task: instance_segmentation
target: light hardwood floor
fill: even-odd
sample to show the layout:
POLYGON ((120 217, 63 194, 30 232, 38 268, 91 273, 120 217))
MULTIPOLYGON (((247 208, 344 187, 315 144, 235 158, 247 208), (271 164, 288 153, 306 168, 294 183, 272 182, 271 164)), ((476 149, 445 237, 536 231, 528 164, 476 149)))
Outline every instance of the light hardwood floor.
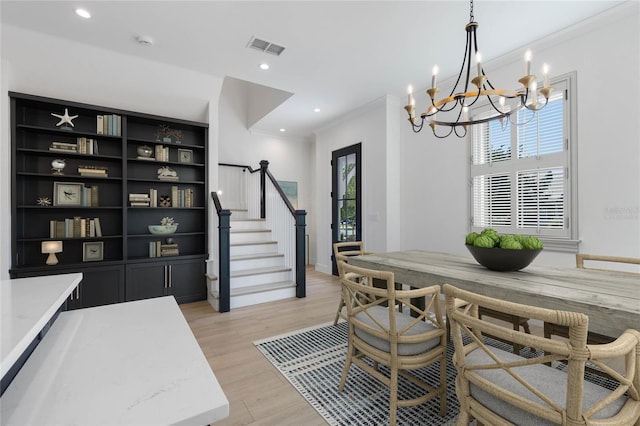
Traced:
POLYGON ((265 358, 253 345, 254 341, 280 334, 333 321, 340 297, 339 278, 318 272, 308 266, 307 271, 307 297, 290 299, 235 309, 223 314, 214 311, 206 301, 181 305, 181 309, 212 368, 230 403, 230 416, 215 425, 327 425, 311 406, 265 358))

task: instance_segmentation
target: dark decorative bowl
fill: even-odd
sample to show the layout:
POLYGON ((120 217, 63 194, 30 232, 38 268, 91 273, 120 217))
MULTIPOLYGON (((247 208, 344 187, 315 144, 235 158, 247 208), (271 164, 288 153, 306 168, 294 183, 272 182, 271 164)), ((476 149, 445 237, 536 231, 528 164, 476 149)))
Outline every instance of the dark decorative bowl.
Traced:
POLYGON ((496 271, 516 271, 524 268, 528 266, 543 249, 531 250, 519 250, 505 249, 496 247, 492 248, 487 248, 477 247, 470 245, 465 245, 477 262, 488 269, 496 271))

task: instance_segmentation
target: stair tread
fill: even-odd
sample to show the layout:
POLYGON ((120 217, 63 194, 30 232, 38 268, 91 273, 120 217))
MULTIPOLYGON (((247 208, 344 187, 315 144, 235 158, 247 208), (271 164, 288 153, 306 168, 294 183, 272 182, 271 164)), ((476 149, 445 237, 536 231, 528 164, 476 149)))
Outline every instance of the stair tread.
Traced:
POLYGON ((247 276, 258 275, 268 273, 286 272, 291 271, 291 268, 284 266, 278 266, 274 267, 269 267, 249 269, 234 271, 230 273, 230 278, 242 277, 247 276))
POLYGON ((270 244, 277 244, 277 241, 274 241, 270 240, 268 241, 252 241, 242 242, 230 243, 230 247, 239 246, 255 245, 270 244))
POLYGON ((234 219, 230 220, 230 222, 232 225, 235 221, 237 223, 246 222, 263 222, 267 221, 265 219, 257 218, 249 218, 245 219, 234 219))
POLYGON ((265 253, 253 254, 240 255, 236 255, 230 256, 230 261, 239 260, 263 259, 267 258, 276 257, 284 257, 284 254, 279 253, 275 252, 269 252, 265 253))
POLYGON ((262 233, 271 232, 271 230, 269 229, 253 228, 255 229, 235 229, 234 231, 233 227, 230 231, 230 233, 234 234, 245 233, 262 233))
MULTIPOLYGON (((284 288, 296 287, 296 283, 292 281, 282 281, 280 282, 263 284, 230 289, 230 296, 235 296, 254 293, 276 290, 284 288)), ((219 297, 219 291, 211 291, 212 295, 217 298, 219 297)))

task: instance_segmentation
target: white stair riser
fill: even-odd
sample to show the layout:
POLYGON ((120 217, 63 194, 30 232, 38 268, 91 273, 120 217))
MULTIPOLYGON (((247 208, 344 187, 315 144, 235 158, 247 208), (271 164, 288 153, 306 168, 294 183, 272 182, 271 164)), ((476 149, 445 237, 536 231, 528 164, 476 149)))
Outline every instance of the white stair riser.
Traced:
POLYGON ((284 271, 282 272, 268 273, 230 278, 230 288, 239 288, 256 285, 279 282, 284 281, 288 281, 292 279, 292 271, 284 271))
POLYGON ((231 297, 230 304, 231 309, 252 305, 260 303, 264 303, 284 299, 296 297, 296 290, 295 286, 290 288, 286 288, 263 292, 235 296, 231 297))
POLYGON ((230 256, 245 255, 256 254, 275 253, 277 252, 278 244, 269 242, 261 244, 241 245, 231 245, 230 250, 230 256))
POLYGON ((230 269, 232 272, 241 270, 263 268, 268 267, 279 266, 283 266, 284 256, 274 256, 272 257, 268 257, 251 259, 233 260, 230 261, 230 269))
POLYGON ((234 233, 232 230, 230 233, 230 244, 249 242, 260 241, 272 241, 273 239, 271 232, 246 232, 234 233))
POLYGON ((246 221, 231 221, 230 224, 231 230, 239 230, 256 229, 260 229, 262 230, 267 229, 266 221, 262 220, 248 220, 246 221))
POLYGON ((248 211, 246 211, 232 210, 231 212, 230 221, 235 221, 244 220, 248 218, 248 211))

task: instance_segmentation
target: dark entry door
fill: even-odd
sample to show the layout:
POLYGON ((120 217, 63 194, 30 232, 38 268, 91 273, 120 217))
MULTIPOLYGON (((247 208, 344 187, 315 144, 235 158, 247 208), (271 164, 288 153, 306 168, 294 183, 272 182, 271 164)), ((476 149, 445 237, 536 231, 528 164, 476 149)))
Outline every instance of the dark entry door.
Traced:
MULTIPOLYGON (((332 243, 344 241, 361 241, 362 226, 361 217, 361 143, 353 145, 332 152, 332 243)), ((333 274, 337 275, 335 260, 332 252, 333 274)))

